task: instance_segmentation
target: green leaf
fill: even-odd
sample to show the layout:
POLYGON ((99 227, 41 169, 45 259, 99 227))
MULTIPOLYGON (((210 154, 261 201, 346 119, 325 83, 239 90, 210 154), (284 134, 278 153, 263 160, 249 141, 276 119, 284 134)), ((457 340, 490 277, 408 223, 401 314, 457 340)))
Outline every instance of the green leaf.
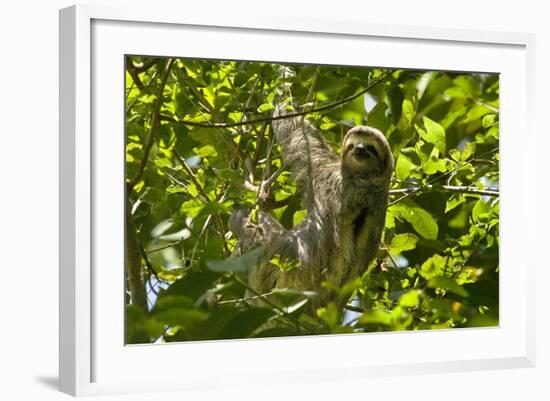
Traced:
POLYGON ((223 260, 216 260, 206 261, 206 265, 211 271, 218 272, 246 272, 251 267, 255 265, 259 259, 263 254, 263 247, 259 247, 248 253, 242 256, 223 260))
POLYGON ((257 111, 257 112, 261 114, 274 109, 274 105, 270 103, 265 103, 258 106, 257 111))
POLYGON ((309 302, 309 299, 306 298, 297 302, 294 304, 287 307, 283 308, 286 313, 291 314, 299 310, 309 302))
POLYGON ((397 124, 401 117, 402 109, 404 98, 404 93, 400 86, 395 84, 392 84, 389 89, 387 94, 389 99, 392 121, 395 124, 397 124))
POLYGON ((412 171, 417 167, 406 155, 400 154, 397 160, 395 169, 396 177, 401 180, 406 180, 409 176, 412 171))
POLYGON ((140 308, 134 305, 127 305, 126 308, 125 318, 126 322, 125 327, 125 343, 128 344, 147 343, 150 342, 150 336, 148 331, 145 325, 146 319, 145 312, 140 308))
POLYGON ((207 271, 197 272, 191 271, 175 282, 165 291, 160 294, 156 302, 162 302, 163 297, 167 297, 177 295, 185 296, 195 301, 205 293, 213 284, 215 280, 219 278, 219 275, 213 272, 207 271))
POLYGON ((463 90, 466 96, 471 97, 475 96, 475 83, 472 77, 473 76, 465 75, 460 75, 453 80, 454 85, 463 90))
POLYGON ((454 194, 446 201, 446 205, 445 212, 446 213, 452 210, 461 204, 465 202, 465 197, 461 195, 454 194))
POLYGON ((486 218, 490 210, 489 207, 486 202, 481 199, 477 201, 472 210, 472 217, 476 222, 486 218))
POLYGON ((185 326, 189 326, 198 321, 204 320, 208 317, 207 313, 196 308, 192 299, 186 296, 180 295, 165 295, 158 298, 155 306, 151 312, 151 314, 155 319, 164 323, 170 326, 174 326, 178 325, 185 326))
POLYGON ((232 182, 234 184, 239 184, 243 182, 243 180, 242 175, 237 171, 232 169, 226 168, 222 168, 224 169, 218 169, 216 170, 216 174, 222 179, 232 182))
POLYGON ((488 114, 484 116, 482 120, 482 126, 486 129, 492 126, 495 120, 496 116, 496 114, 488 114))
POLYGON ((205 206, 203 202, 197 199, 192 199, 190 200, 185 202, 181 205, 180 209, 180 213, 185 216, 187 217, 194 218, 199 214, 204 207, 205 206))
POLYGON ((386 111, 388 107, 386 103, 380 100, 368 114, 367 118, 367 122, 369 126, 379 129, 383 132, 387 131, 391 124, 390 119, 386 115, 386 111))
POLYGON ((404 100, 403 101, 401 118, 398 125, 400 130, 405 130, 409 128, 410 127, 414 117, 415 113, 414 105, 412 101, 410 99, 406 99, 404 100))
POLYGON ((432 120, 427 117, 423 117, 424 126, 425 130, 420 129, 419 132, 422 138, 428 142, 433 144, 441 153, 441 154, 445 154, 446 150, 446 134, 444 128, 439 124, 432 120))
POLYGON ((434 277, 438 276, 442 274, 445 267, 446 262, 446 258, 440 255, 435 254, 424 262, 420 268, 419 274, 426 279, 430 279, 434 277))
POLYGON ((390 244, 391 251, 397 254, 398 253, 416 248, 416 244, 419 238, 415 235, 410 233, 406 233, 404 234, 398 234, 393 237, 390 244))
POLYGON ((202 144, 207 145, 219 146, 220 135, 216 131, 211 129, 201 128, 196 128, 188 131, 188 135, 193 139, 198 142, 202 144))
POLYGON ((340 312, 339 308, 337 308, 335 304, 331 302, 325 307, 319 308, 317 311, 317 315, 326 323, 328 327, 333 328, 337 326, 340 321, 340 312))
POLYGON ((175 222, 174 219, 171 218, 163 220, 156 225, 150 232, 151 237, 156 238, 164 234, 173 226, 175 222))
POLYGON ((150 187, 146 193, 143 199, 148 203, 153 204, 158 204, 164 202, 165 200, 164 192, 158 189, 159 188, 150 187))
POLYGON ((199 216, 203 216, 212 215, 218 213, 224 213, 228 211, 229 210, 230 202, 224 202, 222 203, 218 201, 211 201, 206 204, 200 211, 196 217, 199 216))
POLYGON ((446 170, 446 164, 445 160, 439 159, 434 159, 430 158, 429 160, 424 163, 423 164, 423 169, 426 174, 431 175, 436 173, 437 172, 445 172, 446 170))
POLYGON ((443 288, 460 296, 465 297, 469 295, 467 291, 461 286, 455 282, 452 278, 444 276, 436 276, 431 278, 428 282, 428 287, 433 288, 443 288))
POLYGON ((453 87, 449 88, 444 91, 444 95, 451 98, 465 98, 467 97, 467 93, 462 88, 458 87, 453 87))
POLYGON ((196 155, 204 157, 217 156, 217 150, 211 145, 206 145, 200 148, 194 150, 196 155))
POLYGON ((271 309, 254 307, 254 308, 247 309, 241 312, 232 318, 218 335, 219 338, 245 338, 249 337, 258 329, 271 318, 277 315, 277 313, 271 309))
POLYGON ((232 99, 232 97, 228 95, 222 94, 218 94, 214 99, 214 105, 215 109, 219 110, 222 109, 230 103, 232 99))
POLYGON ((420 234, 424 238, 433 240, 437 239, 438 233, 438 226, 434 218, 425 210, 421 208, 413 202, 409 200, 407 200, 392 206, 390 208, 393 214, 398 216, 409 222, 416 232, 420 234))
POLYGON ((303 209, 296 211, 293 216, 293 226, 295 226, 299 224, 305 217, 307 214, 307 210, 303 209))
POLYGON ((280 337, 289 336, 300 334, 296 328, 284 327, 275 327, 266 329, 254 334, 254 338, 280 337))
POLYGON ((392 322, 392 313, 383 310, 378 309, 366 312, 361 315, 358 321, 361 324, 380 324, 389 326, 392 322))
POLYGON ((419 305, 420 300, 419 291, 417 290, 411 290, 402 295, 399 300, 399 305, 403 307, 415 307, 419 305))

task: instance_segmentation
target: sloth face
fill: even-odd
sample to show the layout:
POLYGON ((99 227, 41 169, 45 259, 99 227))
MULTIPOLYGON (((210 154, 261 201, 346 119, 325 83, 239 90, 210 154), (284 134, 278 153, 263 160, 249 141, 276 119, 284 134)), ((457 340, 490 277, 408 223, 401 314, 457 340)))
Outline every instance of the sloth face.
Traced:
POLYGON ((344 139, 342 147, 342 158, 344 165, 354 173, 363 175, 376 176, 382 175, 386 170, 390 161, 391 155, 386 139, 381 132, 373 128, 365 126, 358 126, 349 130, 344 139))

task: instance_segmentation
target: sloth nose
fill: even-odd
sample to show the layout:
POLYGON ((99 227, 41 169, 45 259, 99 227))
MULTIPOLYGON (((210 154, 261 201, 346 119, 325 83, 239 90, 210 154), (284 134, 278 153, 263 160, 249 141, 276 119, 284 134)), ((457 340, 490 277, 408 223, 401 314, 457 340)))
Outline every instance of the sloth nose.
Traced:
POLYGON ((368 150, 367 146, 363 143, 358 143, 354 145, 354 150, 356 154, 367 155, 368 155, 368 150))
POLYGON ((354 147, 354 155, 359 156, 363 158, 370 158, 371 154, 369 152, 368 148, 365 144, 361 143, 357 143, 354 147))

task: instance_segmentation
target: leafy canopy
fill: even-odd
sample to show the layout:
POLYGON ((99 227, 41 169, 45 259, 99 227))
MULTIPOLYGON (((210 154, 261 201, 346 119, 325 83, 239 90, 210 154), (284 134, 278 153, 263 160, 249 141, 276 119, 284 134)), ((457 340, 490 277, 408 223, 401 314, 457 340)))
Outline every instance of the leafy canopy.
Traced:
MULTIPOLYGON (((128 280, 126 326, 126 343, 172 342, 190 340, 486 326, 498 324, 499 163, 499 80, 496 74, 462 73, 246 62, 148 58, 133 56, 126 59, 126 165, 128 218, 134 223, 126 226, 127 255, 138 255, 125 261, 128 280), (324 283, 349 304, 343 311, 331 303, 310 314, 305 306, 315 294, 295 289, 278 289, 268 295, 276 304, 247 288, 246 273, 258 259, 260 250, 229 260, 237 239, 228 229, 228 218, 236 209, 266 210, 287 228, 297 225, 306 214, 292 176, 281 163, 279 146, 273 139, 269 123, 274 103, 283 90, 292 94, 292 101, 323 133, 325 140, 338 151, 343 134, 353 125, 366 124, 380 129, 386 134, 396 161, 384 236, 377 262, 362 276, 340 288, 324 283), (269 176, 275 177, 260 201, 260 185, 269 176), (247 296, 259 299, 260 303, 246 301, 247 296), (147 304, 138 302, 141 293, 147 304)), ((273 259, 281 269, 291 269, 297 266, 273 259)))

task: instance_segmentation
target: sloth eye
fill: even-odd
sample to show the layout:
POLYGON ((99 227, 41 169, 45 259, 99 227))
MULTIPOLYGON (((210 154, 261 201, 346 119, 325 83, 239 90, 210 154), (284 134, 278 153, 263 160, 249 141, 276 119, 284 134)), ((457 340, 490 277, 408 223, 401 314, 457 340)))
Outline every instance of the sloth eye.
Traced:
POLYGON ((351 143, 347 146, 347 150, 349 150, 353 149, 354 145, 355 144, 351 143))
POLYGON ((373 145, 368 145, 367 144, 366 149, 377 157, 379 157, 378 153, 376 149, 373 145))

